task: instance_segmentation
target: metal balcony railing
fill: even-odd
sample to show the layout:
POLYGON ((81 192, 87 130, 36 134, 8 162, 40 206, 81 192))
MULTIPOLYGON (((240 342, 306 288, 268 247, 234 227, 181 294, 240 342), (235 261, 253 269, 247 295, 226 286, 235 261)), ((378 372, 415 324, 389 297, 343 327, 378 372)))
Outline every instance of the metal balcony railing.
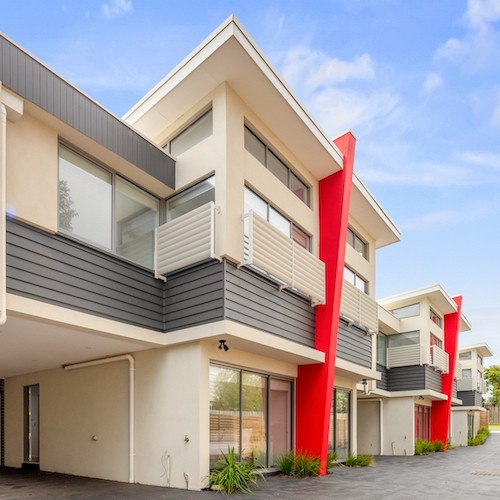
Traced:
POLYGON ((449 355, 443 349, 436 345, 432 345, 430 351, 430 366, 432 366, 443 373, 449 373, 449 355))
POLYGON ((343 284, 340 311, 342 315, 351 320, 356 324, 365 327, 373 333, 378 331, 377 303, 365 293, 344 279, 343 284))
POLYGON ((155 231, 155 277, 160 278, 164 275, 210 258, 217 258, 214 248, 215 224, 215 208, 214 203, 210 202, 158 227, 155 231))
POLYGON ((243 217, 247 218, 245 241, 245 265, 253 266, 268 274, 270 278, 275 279, 282 287, 295 289, 305 295, 310 297, 313 305, 325 304, 325 266, 323 262, 289 238, 260 216, 251 211, 243 217))

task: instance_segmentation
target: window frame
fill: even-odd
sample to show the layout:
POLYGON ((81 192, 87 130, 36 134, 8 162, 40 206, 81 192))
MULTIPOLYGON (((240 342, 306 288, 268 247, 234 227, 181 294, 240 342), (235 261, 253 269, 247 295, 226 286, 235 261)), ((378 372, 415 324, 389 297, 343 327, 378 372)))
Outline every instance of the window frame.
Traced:
POLYGON ((350 226, 348 226, 347 241, 357 254, 361 255, 365 260, 369 261, 369 246, 368 242, 364 239, 350 226), (362 245, 362 252, 359 252, 356 248, 356 242, 359 241, 362 245))
POLYGON ((176 157, 184 153, 204 140, 213 135, 213 108, 212 103, 207 107, 202 110, 196 114, 186 123, 167 141, 163 147, 164 150, 167 150, 169 155, 176 157), (172 143, 178 139, 184 134, 188 132, 194 126, 199 123, 202 119, 206 117, 211 112, 211 129, 210 133, 194 143, 180 153, 174 154, 172 151, 172 143))
POLYGON ((429 319, 440 328, 442 328, 442 320, 443 322, 441 315, 439 315, 431 306, 430 308, 429 319))
POLYGON ((346 281, 352 285, 361 292, 365 293, 365 294, 369 295, 369 281, 365 279, 365 278, 355 271, 352 268, 345 264, 344 267, 343 277, 346 281), (346 271, 346 270, 351 273, 353 274, 354 279, 354 283, 353 283, 345 277, 346 271), (358 280, 364 283, 364 290, 358 287, 356 283, 358 280))
MULTIPOLYGON (((116 215, 116 179, 120 179, 158 202, 157 223, 156 227, 162 224, 163 200, 154 194, 140 186, 130 179, 118 173, 97 159, 87 153, 63 140, 58 140, 58 164, 57 171, 58 179, 57 202, 57 229, 58 233, 106 253, 132 264, 151 271, 154 269, 154 256, 152 266, 150 267, 126 257, 117 252, 116 215), (111 193, 111 224, 110 247, 105 246, 69 230, 60 227, 60 217, 59 213, 60 201, 60 192, 59 188, 60 174, 61 147, 66 149, 90 163, 95 167, 109 175, 110 179, 111 193)), ((82 168, 76 164, 75 167, 82 168)))
POLYGON ((263 140, 260 135, 255 132, 254 129, 245 122, 244 127, 244 148, 249 153, 260 163, 267 169, 291 191, 295 196, 309 207, 311 207, 311 188, 296 171, 291 168, 287 162, 283 160, 281 156, 272 148, 268 145, 267 141, 263 140), (255 140, 262 144, 264 151, 264 163, 247 147, 246 136, 247 131, 252 135, 255 140), (277 160, 281 166, 287 169, 287 182, 285 183, 274 171, 270 166, 270 157, 277 160), (294 178, 303 185, 305 192, 305 200, 298 196, 292 189, 292 179, 294 178))
POLYGON ((416 302, 418 303, 414 303, 399 307, 390 310, 391 314, 397 318, 399 319, 403 319, 415 317, 419 316, 421 312, 421 306, 420 302, 416 302), (408 309, 415 307, 416 306, 418 306, 418 311, 415 313, 412 312, 408 314, 404 313, 404 315, 399 315, 399 312, 403 310, 408 309))

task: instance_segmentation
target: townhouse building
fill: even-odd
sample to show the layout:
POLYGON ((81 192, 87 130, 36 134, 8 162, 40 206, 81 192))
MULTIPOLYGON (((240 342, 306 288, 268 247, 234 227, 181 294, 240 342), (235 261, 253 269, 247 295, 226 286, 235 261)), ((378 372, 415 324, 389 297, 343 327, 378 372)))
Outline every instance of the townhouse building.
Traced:
POLYGON ((0 35, 0 169, 2 177, 0 232, 0 349, 1 464, 147 484, 195 489, 204 488, 211 465, 231 446, 241 456, 272 468, 278 456, 292 448, 320 454, 324 473, 329 448, 344 456, 357 451, 357 398, 363 381, 383 380, 376 363, 377 306, 375 302, 375 249, 399 241, 398 229, 353 171, 356 138, 349 132, 331 142, 300 103, 236 19, 229 18, 120 120, 6 37, 0 35))
POLYGON ((488 391, 484 378, 484 358, 493 356, 493 352, 486 343, 480 343, 459 348, 457 367, 455 372, 457 403, 452 406, 450 439, 452 444, 456 446, 467 446, 468 440, 475 437, 481 426, 481 413, 487 412, 483 405, 483 395, 488 391))
POLYGON ((461 310, 462 297, 452 297, 439 285, 433 285, 384 299, 378 301, 377 369, 381 375, 381 379, 367 384, 364 393, 358 400, 358 452, 380 455, 413 455, 417 438, 448 443, 450 415, 452 402, 458 403, 454 378, 459 333, 470 330, 470 324, 461 310))

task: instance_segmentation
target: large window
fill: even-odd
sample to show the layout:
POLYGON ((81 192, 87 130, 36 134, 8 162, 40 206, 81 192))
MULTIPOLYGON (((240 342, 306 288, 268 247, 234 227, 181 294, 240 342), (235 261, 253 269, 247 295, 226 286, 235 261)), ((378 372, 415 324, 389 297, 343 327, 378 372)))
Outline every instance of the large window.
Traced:
POLYGON ((245 149, 251 153, 260 163, 266 167, 286 186, 301 200, 307 205, 310 206, 310 191, 308 186, 260 139, 245 125, 244 135, 245 149))
POLYGON ((417 304, 413 304, 391 310, 390 312, 395 316, 400 319, 404 319, 405 318, 418 316, 420 313, 420 303, 415 303, 417 304))
MULTIPOLYGON (((244 197, 244 210, 246 214, 251 210, 263 218, 275 227, 281 232, 289 238, 293 239, 299 245, 308 250, 310 250, 310 237, 297 226, 291 222, 268 203, 247 187, 246 186, 244 197)), ((245 235, 248 235, 248 228, 245 226, 245 235)))
POLYGON ((462 378, 463 380, 468 379, 470 380, 472 375, 471 376, 472 370, 469 368, 465 369, 462 369, 462 378))
POLYGON ((407 332, 388 336, 388 346, 391 347, 407 346, 419 344, 420 342, 420 331, 410 331, 412 332, 407 332))
POLYGON ((387 362, 387 354, 388 338, 384 333, 379 332, 377 336, 377 363, 386 366, 387 362))
POLYGON ((208 203, 215 200, 215 177, 213 176, 191 187, 168 199, 166 203, 166 216, 167 222, 174 220, 174 219, 208 203))
POLYGON ((368 281, 367 281, 355 272, 346 266, 344 268, 343 278, 361 291, 368 294, 368 281))
POLYGON ((466 351, 468 352, 463 352, 459 353, 459 360, 463 361, 470 360, 471 360, 471 351, 466 351))
POLYGON ((153 264, 154 230, 159 224, 159 200, 119 176, 112 173, 65 146, 59 145, 59 188, 58 196, 59 230, 70 234, 106 249, 141 265, 152 268, 153 264))
POLYGON ((368 244, 356 233, 349 227, 348 229, 347 240, 348 244, 359 254, 366 259, 368 259, 368 244))
POLYGON ((169 141, 169 152, 174 156, 178 156, 208 137, 212 135, 213 131, 213 127, 212 108, 192 123, 176 136, 169 141))
POLYGON ((222 457, 222 453, 227 453, 228 448, 234 448, 235 452, 240 458, 250 460, 265 467, 274 465, 277 458, 287 451, 292 449, 292 381, 235 368, 212 364, 210 368, 210 464, 212 468, 222 457))
POLYGON ((351 391, 346 389, 334 388, 333 401, 330 419, 329 442, 329 450, 337 453, 337 458, 343 460, 347 458, 350 453, 350 440, 351 430, 350 426, 351 414, 351 391))

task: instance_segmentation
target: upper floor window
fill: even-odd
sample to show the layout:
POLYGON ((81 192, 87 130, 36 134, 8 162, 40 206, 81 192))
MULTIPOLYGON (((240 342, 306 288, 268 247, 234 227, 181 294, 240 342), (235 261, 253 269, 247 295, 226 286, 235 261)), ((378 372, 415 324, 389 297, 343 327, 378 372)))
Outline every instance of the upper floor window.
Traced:
POLYGON ((468 352, 463 352, 459 353, 459 360, 463 361, 470 360, 471 360, 471 351, 466 351, 468 352))
POLYGON ((434 335, 431 334, 430 337, 430 344, 431 346, 435 345, 440 348, 442 348, 443 342, 439 338, 434 335))
POLYGON ((483 376, 482 372, 478 370, 477 373, 476 387, 478 391, 482 391, 482 382, 483 376))
POLYGON ((478 355, 477 358, 477 363, 480 365, 484 364, 483 363, 483 359, 482 357, 478 355))
POLYGON ((247 127, 245 125, 244 135, 245 149, 251 153, 260 163, 266 167, 301 200, 307 205, 310 206, 310 189, 272 150, 247 127))
POLYGON ((389 347, 394 347, 415 345, 420 343, 420 331, 412 331, 388 336, 388 343, 389 347))
POLYGON ((471 375, 472 371, 469 367, 468 369, 462 369, 462 379, 471 379, 471 375))
POLYGON ((420 313, 420 303, 415 303, 417 304, 413 304, 394 309, 390 311, 393 315, 400 319, 404 319, 405 318, 418 316, 420 313))
POLYGON ((215 176, 212 176, 184 190, 168 199, 166 203, 166 218, 167 222, 171 221, 205 204, 215 200, 215 176))
POLYGON ((368 244, 362 239, 349 227, 348 229, 347 240, 348 244, 358 253, 363 257, 368 260, 368 244))
MULTIPOLYGON (((310 236, 284 216, 268 203, 246 186, 244 197, 245 213, 247 213, 251 210, 259 215, 271 224, 289 238, 293 239, 297 244, 310 251, 310 236)), ((249 233, 245 227, 245 234, 249 233)))
POLYGON ((386 366, 387 359, 387 355, 388 337, 380 331, 377 336, 377 363, 386 366))
POLYGON ((368 294, 368 281, 367 281, 352 270, 346 266, 344 268, 343 278, 350 283, 363 292, 368 294))
POLYGON ((169 141, 169 152, 174 156, 178 156, 208 137, 212 135, 213 131, 213 116, 212 109, 209 110, 185 128, 177 135, 169 141))
POLYGON ((146 267, 153 268, 154 230, 159 224, 159 200, 119 176, 114 174, 65 146, 60 145, 59 153, 58 219, 59 230, 70 234, 106 249, 146 267))
POLYGON ((442 319, 431 307, 430 309, 430 317, 431 321, 435 323, 437 326, 442 327, 442 319))

